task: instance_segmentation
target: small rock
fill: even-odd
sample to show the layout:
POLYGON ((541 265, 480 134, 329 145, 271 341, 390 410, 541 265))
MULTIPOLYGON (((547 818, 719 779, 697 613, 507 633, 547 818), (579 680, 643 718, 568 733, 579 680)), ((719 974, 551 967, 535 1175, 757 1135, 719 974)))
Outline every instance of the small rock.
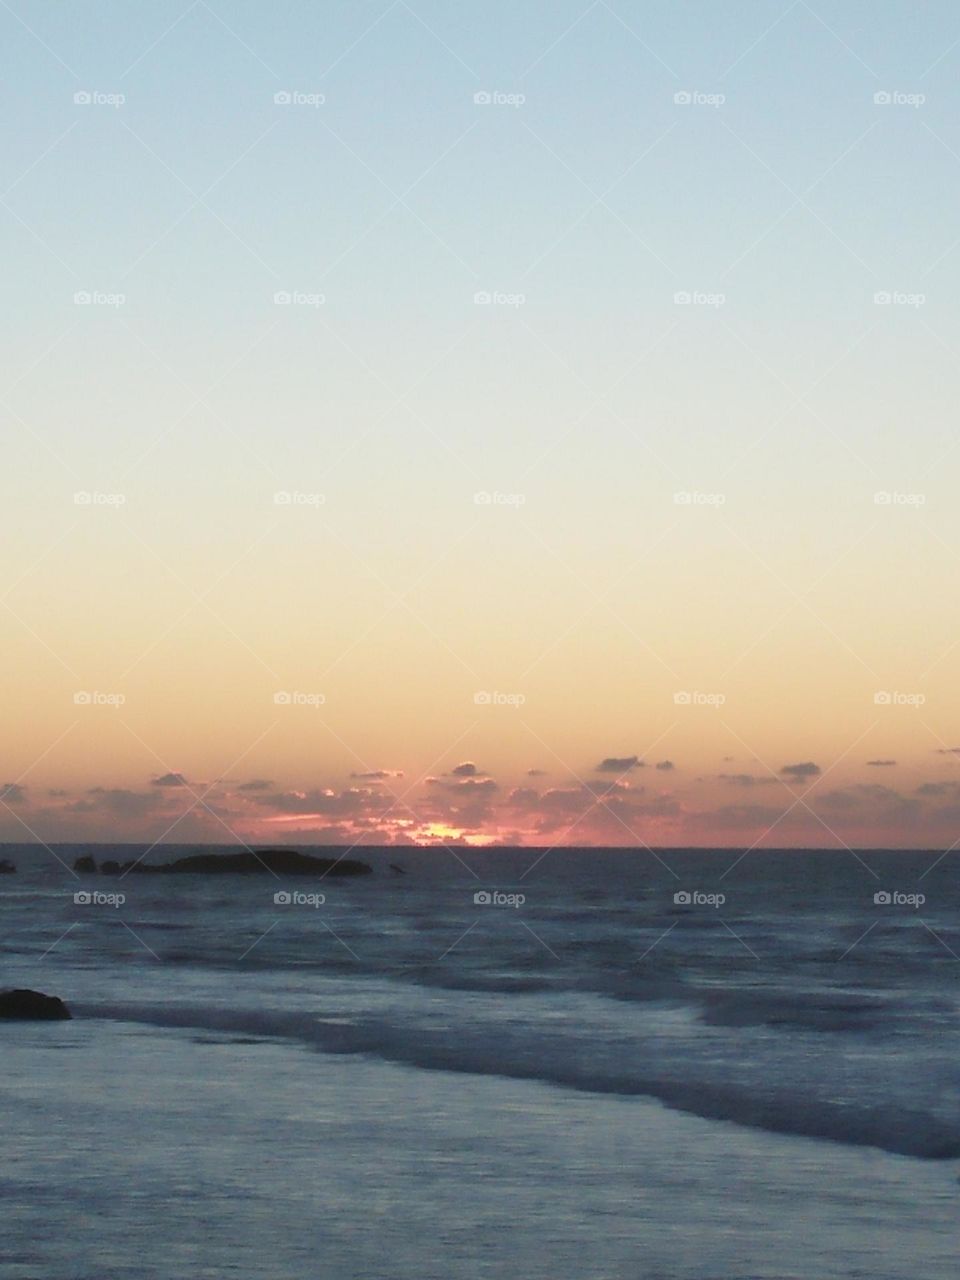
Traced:
POLYGON ((0 1019, 19 1020, 69 1020, 72 1016, 67 1007, 60 998, 27 989, 14 989, 0 992, 0 1019))

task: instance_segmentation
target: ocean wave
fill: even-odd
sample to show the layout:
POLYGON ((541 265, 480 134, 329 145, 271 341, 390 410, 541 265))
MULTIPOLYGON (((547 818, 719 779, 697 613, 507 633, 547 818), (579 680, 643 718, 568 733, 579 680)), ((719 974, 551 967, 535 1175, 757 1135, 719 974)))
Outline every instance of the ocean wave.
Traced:
POLYGON ((608 1062, 602 1070, 582 1045, 565 1052, 559 1039, 532 1035, 525 1041, 511 1043, 496 1025, 451 1028, 405 1027, 374 1018, 347 1018, 302 1011, 259 1011, 206 1006, 174 1007, 124 1004, 73 1004, 73 1011, 78 1018, 116 1020, 166 1027, 293 1042, 330 1054, 362 1054, 414 1068, 529 1080, 591 1093, 650 1097, 674 1109, 706 1119, 731 1122, 775 1133, 878 1148, 894 1154, 936 1160, 960 1158, 960 1122, 917 1107, 813 1096, 809 1087, 776 1079, 760 1090, 753 1079, 740 1084, 708 1079, 709 1062, 689 1062, 685 1079, 658 1067, 653 1055, 624 1057, 614 1070, 608 1062))

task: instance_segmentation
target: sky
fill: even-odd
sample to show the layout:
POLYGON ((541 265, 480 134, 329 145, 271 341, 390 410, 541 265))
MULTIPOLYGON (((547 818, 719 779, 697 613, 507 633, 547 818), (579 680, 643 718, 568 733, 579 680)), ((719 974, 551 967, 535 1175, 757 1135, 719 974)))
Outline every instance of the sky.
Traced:
POLYGON ((646 0, 456 1, 45 3, 11 0, 2 6, 0 223, 5 261, 0 382, 2 577, 0 581, 0 840, 181 842, 951 847, 960 836, 957 430, 960 258, 960 13, 952 3, 885 0, 646 0))

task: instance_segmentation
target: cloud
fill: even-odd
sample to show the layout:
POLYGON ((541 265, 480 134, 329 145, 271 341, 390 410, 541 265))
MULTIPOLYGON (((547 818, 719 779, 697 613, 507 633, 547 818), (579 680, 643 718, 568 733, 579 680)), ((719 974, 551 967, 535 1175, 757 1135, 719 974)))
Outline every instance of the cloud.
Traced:
POLYGON ((329 788, 314 788, 306 791, 296 790, 257 794, 255 804, 273 810, 280 815, 303 815, 318 817, 329 815, 337 818, 354 817, 368 813, 376 814, 383 811, 388 800, 378 791, 365 788, 348 788, 338 793, 329 788))
POLYGON ((855 808, 862 803, 862 798, 856 795, 854 791, 839 789, 819 796, 819 806, 832 810, 840 811, 855 808))
POLYGON ((599 839, 607 843, 622 843, 631 831, 630 822, 638 817, 660 816, 668 812, 674 812, 672 799, 666 798, 643 804, 640 799, 645 789, 632 787, 621 779, 601 784, 575 784, 550 788, 540 795, 532 788, 516 788, 509 794, 507 807, 529 814, 528 822, 535 839, 559 833, 571 833, 565 843, 584 845, 599 839))
POLYGON ((676 817, 681 815, 682 809, 678 801, 670 795, 663 795, 637 805, 630 810, 630 814, 648 818, 669 817, 676 817))
POLYGON ((579 812, 596 803, 596 795, 586 787, 574 786, 552 788, 546 791, 540 798, 540 804, 545 809, 566 812, 579 812))
POLYGON ((105 810, 116 816, 124 818, 137 818, 156 810, 158 806, 163 804, 163 797, 156 793, 142 793, 123 788, 111 788, 96 787, 89 789, 87 794, 97 799, 89 802, 95 810, 105 810))
POLYGON ((602 760, 595 768, 595 772, 605 772, 621 774, 639 767, 644 767, 644 762, 634 755, 627 757, 609 757, 602 760))
POLYGON ((722 773, 717 775, 719 780, 729 784, 747 787, 773 784, 779 780, 770 775, 758 776, 744 773, 734 774, 722 773))
POLYGON ((927 782, 917 787, 916 792, 919 795, 934 797, 940 797, 955 794, 960 786, 957 782, 953 781, 927 782))
POLYGON ((822 773, 820 767, 812 761, 805 762, 783 766, 780 771, 780 774, 795 779, 801 779, 819 776, 822 773))
MULTIPOLYGON (((774 775, 747 752, 735 757, 742 772, 716 772, 694 777, 689 760, 680 795, 671 776, 680 767, 652 752, 645 768, 640 756, 608 757, 579 780, 560 769, 519 768, 506 785, 472 760, 454 761, 447 771, 418 782, 400 805, 392 804, 390 779, 402 775, 398 768, 359 769, 348 776, 314 776, 302 787, 253 775, 217 782, 208 799, 213 812, 189 813, 197 783, 176 770, 152 778, 146 769, 132 791, 121 785, 52 789, 8 783, 0 792, 15 812, 0 807, 0 839, 18 840, 15 813, 23 814, 44 840, 223 842, 218 816, 242 840, 254 845, 269 842, 384 845, 433 843, 604 847, 722 845, 745 847, 758 839, 770 845, 801 847, 829 844, 829 831, 856 849, 896 845, 927 848, 946 847, 960 818, 960 774, 931 762, 927 781, 889 788, 880 783, 903 781, 891 758, 862 759, 856 773, 828 789, 828 769, 798 755, 774 775), (821 779, 808 811, 782 815, 783 803, 821 779), (765 839, 764 830, 777 823, 774 837, 765 839)), ((939 753, 950 763, 954 751, 939 753)))
POLYGON ((539 794, 534 788, 526 787, 517 787, 510 792, 507 799, 507 803, 511 808, 526 809, 533 809, 538 803, 540 798, 539 794))
POLYGON ((453 769, 450 772, 452 776, 465 777, 469 777, 476 776, 479 772, 477 767, 472 761, 466 761, 459 764, 453 769))
POLYGON ((456 794, 479 794, 485 792, 489 793, 498 790, 498 785, 494 779, 487 777, 479 778, 471 776, 458 776, 455 780, 447 781, 443 778, 430 777, 426 779, 427 785, 441 788, 448 792, 456 794))
POLYGON ((829 792, 819 798, 819 804, 833 813, 852 812, 861 822, 863 816, 869 815, 883 823, 914 821, 921 808, 917 800, 903 795, 895 789, 879 784, 858 784, 850 787, 829 792))
POLYGON ((960 747, 951 747, 949 748, 940 748, 936 749, 937 754, 946 755, 960 755, 960 747))
POLYGON ((16 783, 5 783, 0 786, 0 800, 7 804, 22 803, 26 800, 26 789, 16 783))
POLYGON ((744 805, 725 805, 715 811, 702 813, 699 816, 705 825, 711 827, 736 828, 746 830, 755 830, 759 833, 776 825, 780 830, 785 826, 798 826, 804 821, 804 815, 785 815, 782 809, 758 805, 744 805))

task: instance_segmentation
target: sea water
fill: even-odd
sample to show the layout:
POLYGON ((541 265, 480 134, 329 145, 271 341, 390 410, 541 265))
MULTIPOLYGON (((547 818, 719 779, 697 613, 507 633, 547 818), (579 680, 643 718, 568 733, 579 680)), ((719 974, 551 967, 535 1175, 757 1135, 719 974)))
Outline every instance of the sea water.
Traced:
MULTIPOLYGON (((955 1275, 960 1158, 960 904, 956 856, 914 852, 590 850, 353 850, 374 868, 366 877, 278 880, 271 876, 73 876, 75 857, 140 857, 144 848, 6 848, 20 870, 0 881, 0 986, 27 986, 64 997, 75 1016, 66 1023, 1 1023, 3 1274, 17 1280, 221 1276, 368 1278, 506 1277, 728 1280, 955 1275)), ((193 850, 166 848, 146 860, 166 862, 193 850)))

